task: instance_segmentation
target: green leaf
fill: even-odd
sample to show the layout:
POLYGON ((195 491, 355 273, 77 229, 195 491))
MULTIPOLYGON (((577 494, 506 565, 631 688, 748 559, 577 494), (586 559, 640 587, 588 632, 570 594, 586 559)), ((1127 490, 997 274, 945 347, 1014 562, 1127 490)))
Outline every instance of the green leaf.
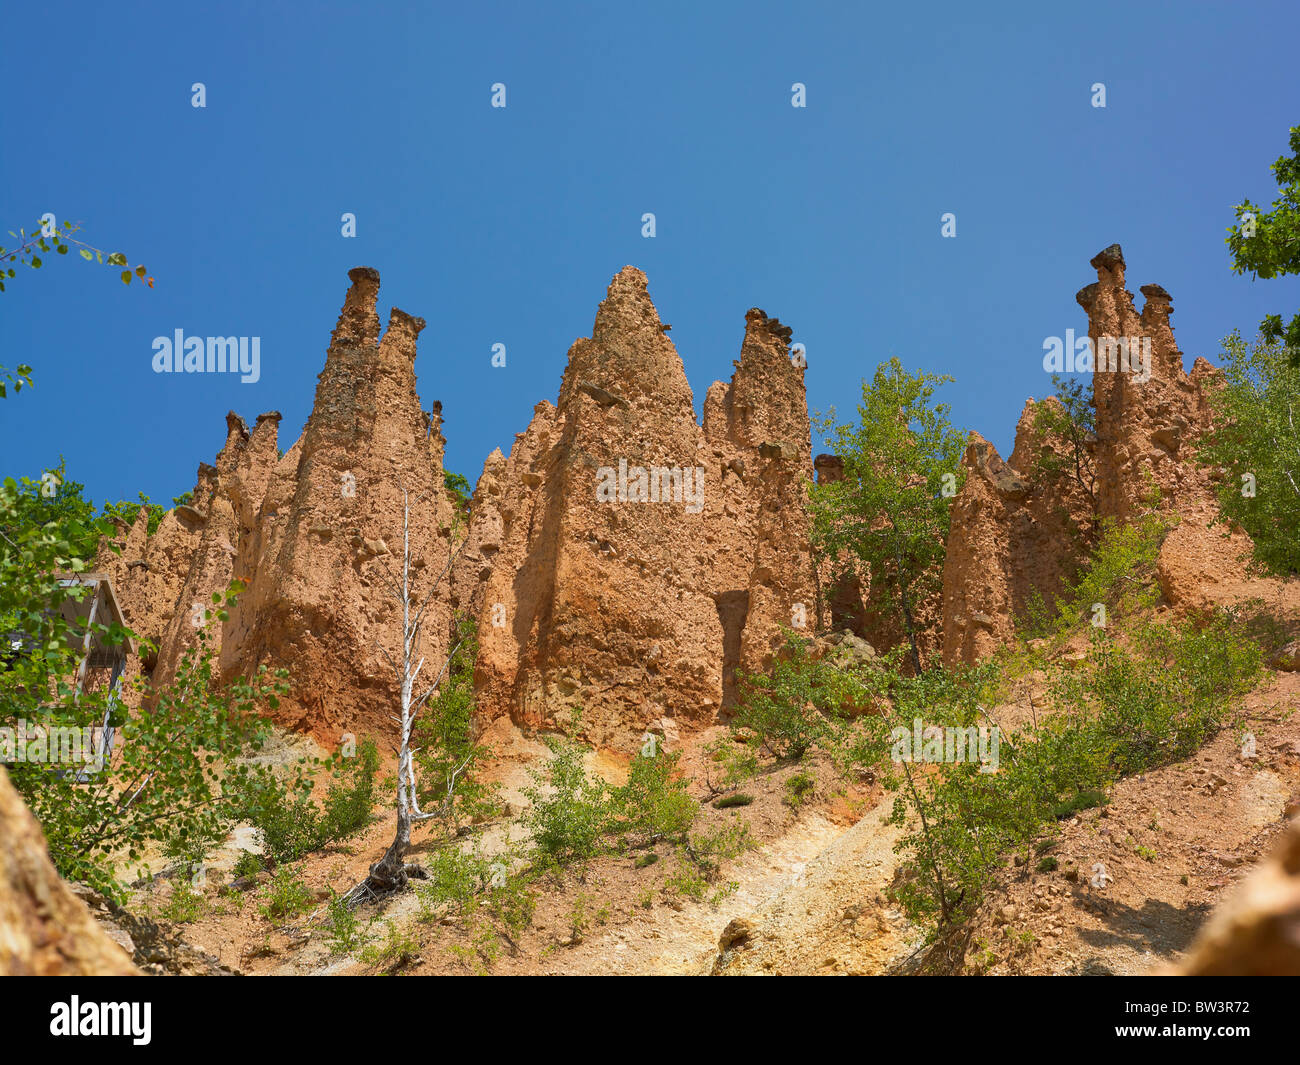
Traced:
POLYGON ((132 279, 131 271, 127 270, 123 270, 121 274, 121 278, 125 284, 129 285, 132 279))
POLYGON ((80 254, 85 260, 90 261, 93 259, 93 253, 87 249, 80 249, 80 254))
POLYGON ((42 261, 39 257, 33 256, 29 265, 33 268, 38 268, 42 265, 42 261))

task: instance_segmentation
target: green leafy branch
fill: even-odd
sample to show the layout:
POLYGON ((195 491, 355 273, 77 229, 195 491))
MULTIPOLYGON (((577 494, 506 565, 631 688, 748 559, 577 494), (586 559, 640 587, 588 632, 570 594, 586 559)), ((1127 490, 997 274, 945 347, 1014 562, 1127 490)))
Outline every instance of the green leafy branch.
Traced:
MULTIPOLYGON (((83 259, 113 266, 124 267, 120 275, 123 282, 129 285, 133 278, 138 278, 152 288, 155 278, 149 275, 145 266, 139 264, 132 269, 125 254, 118 252, 106 252, 74 237, 82 228, 81 224, 65 220, 62 229, 55 229, 47 236, 44 228, 30 235, 22 228, 17 234, 9 230, 9 235, 20 242, 17 247, 10 249, 0 246, 0 292, 5 291, 4 279, 13 279, 17 273, 11 264, 21 262, 33 269, 40 269, 44 262, 39 253, 67 254, 71 245, 75 246, 83 259)), ((19 377, 25 376, 20 366, 19 377)))

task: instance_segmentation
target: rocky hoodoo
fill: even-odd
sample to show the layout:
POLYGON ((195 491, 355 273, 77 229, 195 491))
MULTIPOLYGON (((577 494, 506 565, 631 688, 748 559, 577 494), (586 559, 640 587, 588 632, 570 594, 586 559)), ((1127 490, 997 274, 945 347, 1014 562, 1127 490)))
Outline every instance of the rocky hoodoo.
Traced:
POLYGON ((24 804, 0 766, 0 918, 0 976, 61 976, 134 975, 138 972, 124 951, 102 930, 84 903, 77 899, 50 862, 41 828, 24 804))
POLYGON ((1007 641, 1014 631, 1015 619, 1025 617, 1036 591, 1047 602, 1070 576, 1084 554, 1093 523, 1093 504, 1088 485, 1071 476, 1074 460, 1065 441, 1034 430, 1036 403, 1029 399, 1022 410, 1010 463, 1003 461, 992 444, 973 431, 963 459, 968 474, 952 506, 944 572, 943 631, 945 661, 974 662, 1007 641), (1039 470, 1045 452, 1060 463, 1061 474, 1053 477, 1017 472, 1039 470))
POLYGON ((943 632, 945 660, 972 662, 1009 640, 1034 593, 1050 604, 1066 579, 1085 558, 1101 519, 1127 520, 1159 498, 1159 508, 1180 519, 1163 544, 1157 566, 1162 589, 1171 604, 1199 609, 1215 599, 1214 587, 1245 577, 1238 555, 1249 544, 1239 532, 1225 545, 1223 528, 1206 528, 1215 511, 1210 471, 1195 464, 1194 440, 1210 423, 1206 389, 1213 387, 1218 372, 1203 358, 1187 374, 1170 325, 1171 297, 1159 284, 1141 286, 1147 302, 1139 315, 1125 286, 1125 262, 1119 245, 1110 245, 1090 261, 1099 278, 1075 296, 1089 316, 1089 335, 1095 355, 1093 390, 1096 413, 1096 436, 1085 443, 1092 475, 1086 488, 1075 475, 1075 459, 1068 442, 1036 433, 1031 401, 1020 418, 1012 457, 1004 462, 990 443, 973 432, 964 461, 969 473, 953 507, 944 578, 943 632))
MULTIPOLYGON (((573 343, 556 404, 540 403, 507 458, 491 455, 475 492, 468 548, 456 569, 489 574, 477 602, 480 638, 477 672, 480 712, 539 729, 564 725, 571 706, 583 709, 583 728, 595 743, 628 749, 644 734, 714 722, 734 697, 735 669, 759 669, 780 643, 780 625, 812 627, 815 614, 811 557, 801 500, 813 468, 802 368, 790 358, 790 328, 752 308, 733 379, 710 387, 699 425, 682 362, 647 292, 645 275, 629 266, 613 277, 590 336, 573 343)), ((470 587, 473 579, 457 576, 456 586, 470 587)))
MULTIPOLYGON (((261 508, 260 542, 252 543, 236 575, 249 586, 232 612, 222 648, 223 674, 247 673, 262 664, 291 671, 293 687, 286 723, 331 735, 346 731, 388 732, 397 703, 398 684, 383 652, 398 660, 401 643, 401 604, 390 583, 403 567, 403 510, 409 501, 412 590, 419 601, 442 575, 450 557, 453 520, 443 481, 442 442, 431 415, 422 410, 415 391, 416 338, 426 323, 394 308, 382 340, 375 308, 380 275, 369 267, 350 271, 352 282, 319 379, 313 410, 300 441, 271 476, 261 508)), ((426 616, 426 655, 436 663, 445 652, 449 618, 444 577, 426 616)))
MULTIPOLYGON (((227 418, 227 440, 213 465, 201 464, 192 502, 168 513, 153 536, 148 536, 144 512, 126 535, 120 554, 103 548, 98 562, 119 584, 128 624, 158 644, 156 659, 142 663, 156 684, 169 681, 186 649, 194 645, 203 610, 236 579, 246 587, 225 622, 211 627, 223 677, 250 676, 261 666, 289 669, 291 688, 277 715, 281 723, 315 733, 328 742, 345 732, 389 732, 399 686, 380 648, 395 656, 401 642, 401 610, 389 576, 401 573, 404 494, 410 503, 410 538, 414 592, 422 599, 450 562, 454 514, 444 486, 439 408, 426 414, 415 393, 414 362, 422 321, 394 308, 382 340, 376 306, 380 275, 370 267, 356 269, 320 375, 313 410, 300 440, 283 456, 278 455, 278 412, 260 415, 252 431, 233 411, 227 418)), ((426 654, 440 661, 449 631, 450 599, 445 590, 434 596, 426 621, 426 654)))
POLYGON ((226 621, 212 627, 224 678, 251 675, 260 665, 290 670, 291 689, 276 718, 330 742, 344 732, 389 732, 398 690, 381 647, 394 655, 400 643, 400 610, 389 579, 401 566, 403 490, 410 499, 412 572, 420 598, 450 565, 429 609, 427 655, 440 663, 454 612, 479 623, 478 704, 481 715, 541 729, 566 724, 569 708, 582 707, 585 731, 595 742, 629 749, 646 732, 714 722, 734 699, 736 669, 762 669, 780 645, 781 626, 812 629, 818 613, 804 502, 812 465, 802 361, 791 358, 789 327, 751 308, 734 376, 709 388, 701 425, 680 358, 647 292, 645 275, 628 266, 613 278, 591 334, 573 344, 555 405, 543 401, 507 456, 493 451, 474 492, 467 529, 444 489, 440 404, 426 414, 416 396, 413 363, 422 320, 395 309, 382 339, 376 309, 378 273, 355 268, 304 433, 283 456, 278 453, 278 413, 262 414, 252 429, 235 413, 228 415, 226 441, 212 465, 201 464, 192 502, 168 513, 152 537, 144 514, 99 561, 120 588, 129 624, 159 645, 144 671, 165 684, 197 637, 195 621, 233 579, 246 586, 226 621))

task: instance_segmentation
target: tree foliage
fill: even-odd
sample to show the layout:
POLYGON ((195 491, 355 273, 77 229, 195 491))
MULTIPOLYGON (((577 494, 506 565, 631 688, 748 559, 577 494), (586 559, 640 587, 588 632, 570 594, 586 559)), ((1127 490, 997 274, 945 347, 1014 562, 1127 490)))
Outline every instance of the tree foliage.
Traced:
MULTIPOLYGON (((1280 193, 1269 212, 1247 199, 1234 207, 1238 224, 1230 227, 1226 242, 1231 250, 1233 273, 1250 272, 1258 277, 1266 279, 1300 273, 1300 126, 1290 128, 1289 146, 1294 154, 1280 157, 1271 165, 1280 193)), ((1296 313, 1285 325, 1281 315, 1268 315, 1261 324, 1261 333, 1265 340, 1283 345, 1288 350, 1290 365, 1300 368, 1300 313, 1296 313)))
POLYGON ((1050 447, 1040 446, 1033 459, 1033 472, 1053 479, 1064 471, 1075 481, 1087 496, 1094 511, 1096 507, 1095 485, 1096 473, 1090 442, 1095 436, 1095 411, 1091 397, 1082 380, 1077 378, 1069 379, 1053 374, 1054 398, 1036 401, 1033 416, 1033 426, 1045 446, 1046 438, 1054 438, 1064 443, 1070 452, 1067 460, 1050 447))
POLYGON ((966 436, 950 424, 948 405, 934 402, 936 389, 952 378, 925 373, 909 374, 896 357, 878 367, 871 382, 863 381, 857 423, 836 423, 834 410, 818 422, 834 452, 844 460, 844 479, 814 487, 811 498, 814 546, 827 557, 844 562, 855 560, 868 570, 872 592, 884 610, 897 613, 909 643, 914 667, 918 672, 923 668, 918 642, 917 606, 940 589, 949 520, 949 505, 965 478, 961 460, 966 436))
POLYGON ((1214 414, 1213 425, 1200 442, 1199 460, 1226 471, 1217 492, 1222 520, 1240 525, 1253 539, 1253 567, 1259 572, 1286 577, 1300 572, 1300 367, 1288 359, 1280 342, 1259 337, 1249 346, 1237 331, 1223 341, 1225 386, 1208 392, 1214 414))

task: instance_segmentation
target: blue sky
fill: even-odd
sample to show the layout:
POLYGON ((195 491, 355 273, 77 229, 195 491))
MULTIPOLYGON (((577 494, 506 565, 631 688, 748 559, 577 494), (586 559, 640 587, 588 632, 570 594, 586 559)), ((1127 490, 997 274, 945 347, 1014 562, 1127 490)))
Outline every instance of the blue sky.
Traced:
POLYGON ((700 405, 709 382, 730 376, 751 305, 780 317, 807 348, 810 408, 853 407, 863 378, 887 357, 957 378, 945 391, 958 426, 980 429, 1006 454, 1023 400, 1051 391, 1041 364, 1044 338, 1087 327, 1073 294, 1096 277, 1087 260, 1112 241, 1124 245, 1130 289, 1156 281, 1173 293, 1177 337, 1187 358, 1216 355, 1222 335, 1300 305, 1300 280, 1257 281, 1231 274, 1223 235, 1241 198, 1273 202, 1271 171, 1300 115, 1295 2, 1215 4, 554 4, 297 5, 262 3, 5 5, 0 35, 11 47, 0 107, 0 230, 30 228, 44 212, 85 223, 84 238, 148 266, 156 287, 122 286, 117 270, 52 255, 38 274, 24 269, 0 297, 0 364, 32 363, 37 387, 0 402, 0 474, 37 476, 60 455, 96 501, 146 494, 162 502, 187 489, 224 440, 224 414, 282 410, 285 448, 304 425, 352 265, 381 270, 381 319, 393 305, 428 319, 416 365, 422 403, 444 402, 447 466, 475 481, 491 448, 507 450, 539 399, 555 399, 569 344, 587 334, 610 277, 628 262, 645 270, 700 405), (261 337, 261 380, 153 373, 152 339, 180 328, 189 334, 261 337), (957 238, 940 237, 942 213, 957 214, 957 238), (489 106, 495 82, 507 85, 507 108, 489 106), (357 237, 341 236, 342 213, 356 213, 357 237), (791 107, 793 83, 806 84, 807 108, 791 107), (656 214, 657 236, 641 237, 642 213, 656 214), (192 83, 204 82, 207 107, 191 107, 192 83), (1106 84, 1106 108, 1091 107, 1093 83, 1106 84), (508 347, 504 370, 490 364, 496 342, 508 347))

